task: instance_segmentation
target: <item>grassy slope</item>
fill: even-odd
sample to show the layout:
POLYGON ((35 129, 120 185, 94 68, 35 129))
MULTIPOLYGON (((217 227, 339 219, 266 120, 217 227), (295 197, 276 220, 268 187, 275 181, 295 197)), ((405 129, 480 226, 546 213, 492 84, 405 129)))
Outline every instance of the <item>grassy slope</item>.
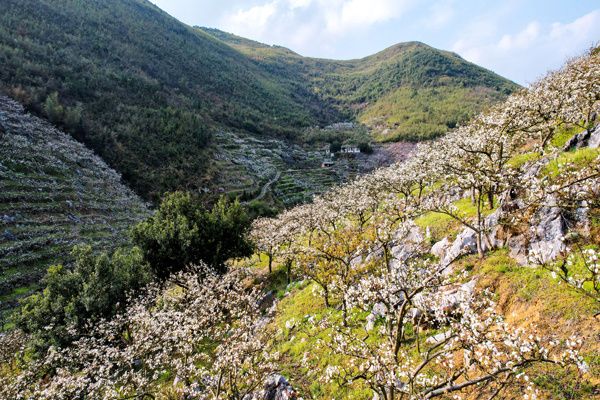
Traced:
POLYGON ((283 47, 266 45, 214 29, 199 28, 204 31, 229 44, 255 60, 258 65, 265 65, 274 72, 289 79, 304 79, 311 90, 319 95, 324 101, 333 105, 348 118, 355 118, 375 129, 376 138, 382 141, 428 139, 442 134, 455 125, 465 121, 488 104, 500 101, 519 86, 491 72, 466 61, 454 53, 438 50, 417 41, 398 44, 371 56, 357 60, 339 61, 303 57, 283 47))
MULTIPOLYGON (((100 249, 110 249, 127 242, 127 227, 148 215, 145 204, 130 190, 121 183, 120 176, 89 150, 69 137, 38 118, 23 114, 21 106, 0 95, 0 314, 13 305, 16 299, 31 292, 49 265, 68 261, 71 248, 75 244, 83 242, 93 244, 100 249)), ((0 317, 0 329, 3 324, 0 317)))

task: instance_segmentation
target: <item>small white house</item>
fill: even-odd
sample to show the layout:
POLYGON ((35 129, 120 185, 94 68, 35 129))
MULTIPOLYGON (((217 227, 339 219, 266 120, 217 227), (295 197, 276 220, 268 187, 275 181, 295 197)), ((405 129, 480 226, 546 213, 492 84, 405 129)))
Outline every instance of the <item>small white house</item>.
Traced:
POLYGON ((355 146, 343 145, 341 149, 341 153, 348 154, 357 154, 361 152, 359 148, 355 146))

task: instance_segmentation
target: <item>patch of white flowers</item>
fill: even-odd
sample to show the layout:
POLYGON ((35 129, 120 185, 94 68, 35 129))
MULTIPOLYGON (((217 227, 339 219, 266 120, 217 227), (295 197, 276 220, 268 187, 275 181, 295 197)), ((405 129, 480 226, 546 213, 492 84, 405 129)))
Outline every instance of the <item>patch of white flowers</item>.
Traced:
MULTIPOLYGON (((314 199, 313 203, 291 209, 274 218, 256 221, 254 235, 265 248, 285 249, 283 257, 294 262, 296 273, 315 282, 327 305, 332 297, 342 304, 343 323, 325 318, 313 323, 331 333, 330 341, 323 344, 346 356, 349 362, 328 367, 322 374, 324 380, 347 384, 362 379, 382 399, 408 398, 425 399, 452 394, 456 399, 473 390, 492 397, 494 392, 510 385, 528 398, 537 398, 537 392, 525 371, 530 364, 541 362, 576 365, 584 372, 586 368, 577 351, 580 343, 543 337, 510 327, 495 310, 495 306, 487 296, 457 295, 454 281, 449 278, 451 265, 441 264, 425 254, 427 247, 411 227, 410 221, 429 211, 448 215, 474 232, 479 256, 495 246, 484 208, 501 206, 504 220, 516 226, 553 200, 552 206, 574 211, 583 207, 590 210, 597 208, 600 197, 600 156, 585 165, 560 165, 558 174, 550 175, 543 172, 547 158, 557 157, 558 151, 549 144, 561 125, 577 126, 589 133, 600 110, 600 55, 591 51, 518 93, 437 141, 420 145, 413 157, 406 162, 382 169, 314 199), (533 150, 546 157, 517 166, 510 164, 515 156, 533 150), (470 217, 456 206, 455 201, 470 195, 476 210, 476 218, 470 217), (370 314, 359 321, 346 318, 349 309, 362 309, 370 314), (431 336, 432 328, 440 333, 431 336)), ((582 287, 587 284, 572 275, 573 284, 582 287)), ((587 262, 593 272, 598 264, 587 262)))
POLYGON ((259 293, 243 286, 245 271, 238 270, 219 277, 203 269, 203 279, 190 275, 180 275, 178 281, 183 282, 183 287, 149 288, 147 294, 133 302, 126 312, 95 326, 93 337, 83 337, 71 346, 61 349, 52 347, 43 358, 32 362, 15 380, 0 384, 0 398, 13 399, 62 399, 73 398, 118 399, 130 397, 151 398, 160 387, 158 383, 171 382, 171 392, 182 398, 204 399, 240 398, 262 385, 264 379, 273 369, 272 360, 274 356, 266 353, 262 339, 264 331, 258 322, 261 314, 258 308, 259 293))

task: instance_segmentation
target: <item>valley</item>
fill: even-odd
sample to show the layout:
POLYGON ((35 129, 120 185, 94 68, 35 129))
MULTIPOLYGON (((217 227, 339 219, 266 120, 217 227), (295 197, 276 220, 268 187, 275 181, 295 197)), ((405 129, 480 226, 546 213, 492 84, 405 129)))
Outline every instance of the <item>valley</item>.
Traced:
POLYGON ((218 132, 233 132, 251 140, 279 139, 303 147, 306 130, 346 121, 364 124, 370 130, 369 141, 416 141, 435 138, 518 89, 517 85, 454 54, 416 42, 401 43, 364 59, 344 61, 327 60, 304 57, 278 46, 270 46, 212 29, 192 28, 176 20, 146 0, 88 0, 86 4, 63 0, 50 3, 43 0, 7 0, 0 3, 0 57, 3 67, 0 73, 0 91, 22 103, 29 111, 46 118, 94 151, 123 176, 127 184, 146 200, 156 202, 164 192, 180 189, 198 190, 210 186, 212 191, 236 177, 215 179, 218 168, 218 132))
MULTIPOLYGON (((183 23, 148 0, 0 0, 0 400, 281 400, 324 399, 389 400, 600 400, 600 48, 597 44, 524 87, 452 52, 409 39, 359 58, 343 60, 307 57, 280 45, 269 45, 214 28, 183 23)), ((299 15, 324 24, 320 34, 336 43, 343 24, 353 25, 349 38, 372 34, 367 25, 388 26, 389 32, 407 32, 409 21, 400 11, 378 14, 396 2, 339 1, 339 11, 328 2, 288 0, 260 2, 251 5, 196 2, 194 11, 221 25, 266 30, 277 16, 291 25, 299 15), (229 20, 216 18, 211 12, 230 5, 229 20)), ((502 57, 525 43, 524 35, 505 33, 497 44, 468 49, 502 57)), ((447 31, 430 25, 437 3, 411 22, 441 37, 447 31)), ((554 22, 549 34, 540 25, 529 45, 548 50, 540 44, 566 26, 554 22)), ((473 28, 465 21, 453 20, 455 32, 473 28)))

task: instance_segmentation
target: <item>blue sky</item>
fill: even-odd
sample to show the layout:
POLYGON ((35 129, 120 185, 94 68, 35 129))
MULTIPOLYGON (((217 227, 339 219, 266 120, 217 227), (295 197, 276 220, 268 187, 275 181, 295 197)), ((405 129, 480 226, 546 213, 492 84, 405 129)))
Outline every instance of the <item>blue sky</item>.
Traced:
POLYGON ((213 27, 266 43, 282 45, 306 56, 340 59, 360 58, 374 53, 399 42, 417 40, 438 48, 455 51, 468 60, 490 69, 523 85, 530 83, 550 69, 556 69, 568 58, 579 54, 600 40, 600 2, 589 0, 509 0, 493 1, 479 0, 326 0, 151 0, 165 11, 187 24, 213 27))

